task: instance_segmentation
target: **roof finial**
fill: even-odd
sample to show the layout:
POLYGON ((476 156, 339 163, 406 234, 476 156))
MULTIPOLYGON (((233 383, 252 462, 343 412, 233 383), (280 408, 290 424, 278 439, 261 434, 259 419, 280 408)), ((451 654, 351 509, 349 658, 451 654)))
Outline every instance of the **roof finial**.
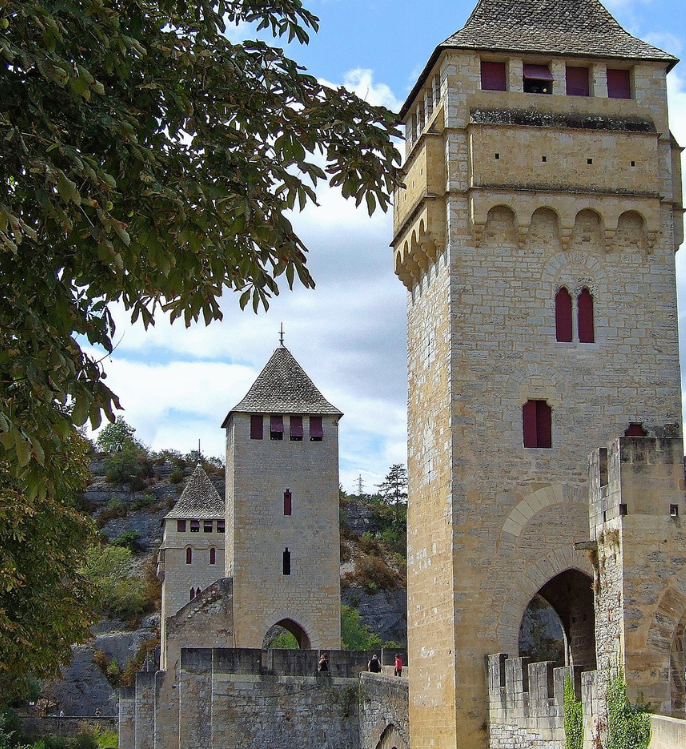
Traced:
POLYGON ((199 437, 198 442, 198 456, 197 465, 201 467, 202 462, 201 451, 201 441, 199 437))
POLYGON ((280 328, 280 332, 279 336, 280 342, 280 346, 284 347, 284 332, 283 323, 282 321, 280 328))

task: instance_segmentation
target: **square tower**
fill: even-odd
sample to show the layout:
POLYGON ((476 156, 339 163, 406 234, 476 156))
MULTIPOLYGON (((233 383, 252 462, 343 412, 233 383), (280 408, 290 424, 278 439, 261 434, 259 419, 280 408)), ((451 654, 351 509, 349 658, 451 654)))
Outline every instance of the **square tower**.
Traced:
POLYGON ((480 0, 464 28, 436 48, 400 113, 406 127, 405 188, 395 195, 393 240, 395 271, 408 289, 409 416, 408 609, 411 745, 418 747, 484 748, 487 744, 486 654, 500 652, 518 655, 520 623, 533 596, 543 596, 560 617, 568 642, 567 662, 587 668, 595 667, 590 563, 572 544, 588 539, 586 460, 592 448, 620 435, 679 436, 681 416, 674 253, 683 238, 680 153, 667 124, 666 75, 677 59, 627 34, 597 0, 480 0))
POLYGON ((286 347, 277 348, 244 399, 228 413, 222 426, 226 429, 226 576, 233 578, 235 646, 243 648, 261 648, 271 627, 278 624, 293 633, 302 648, 340 649, 340 620, 338 423, 343 413, 326 401, 286 347))

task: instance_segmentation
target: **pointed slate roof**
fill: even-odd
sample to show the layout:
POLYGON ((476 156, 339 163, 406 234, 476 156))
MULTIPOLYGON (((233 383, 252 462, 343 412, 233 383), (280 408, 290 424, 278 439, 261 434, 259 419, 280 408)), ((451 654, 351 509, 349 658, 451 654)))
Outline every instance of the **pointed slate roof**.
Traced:
POLYGON ((226 426, 230 415, 235 412, 252 413, 260 413, 322 415, 334 415, 343 416, 341 412, 326 400, 290 352, 285 346, 280 346, 274 352, 246 395, 229 413, 221 426, 226 426))
POLYGON ((204 469, 198 465, 189 480, 174 508, 163 519, 222 519, 225 515, 225 504, 219 495, 204 469))
POLYGON ((401 111, 403 118, 442 51, 448 49, 478 49, 524 53, 655 61, 666 62, 669 70, 678 62, 677 58, 627 33, 598 0, 480 0, 464 26, 437 47, 401 111))

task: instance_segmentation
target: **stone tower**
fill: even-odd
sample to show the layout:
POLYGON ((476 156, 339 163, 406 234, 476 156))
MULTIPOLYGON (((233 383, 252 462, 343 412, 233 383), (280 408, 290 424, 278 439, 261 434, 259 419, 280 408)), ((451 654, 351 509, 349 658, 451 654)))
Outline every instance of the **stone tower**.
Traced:
POLYGON ((235 644, 242 648, 262 648, 268 631, 277 624, 292 632, 302 648, 340 648, 340 610, 338 476, 338 423, 342 413, 326 401, 286 347, 278 347, 243 400, 230 411, 222 425, 226 430, 226 576, 233 579, 235 644))
POLYGON ((588 539, 587 456, 595 447, 621 435, 680 436, 681 415, 674 254, 683 237, 679 149, 667 126, 666 75, 677 59, 625 33, 597 0, 480 0, 464 27, 436 48, 400 113, 406 127, 405 189, 395 195, 393 240, 395 271, 408 289, 409 412, 408 619, 411 747, 486 747, 486 653, 518 654, 520 623, 531 600, 539 593, 558 613, 567 638, 567 662, 589 668, 595 667, 592 567, 573 544, 588 539))
POLYGON ((173 615, 223 575, 225 563, 225 511, 224 504, 203 468, 199 464, 191 476, 176 505, 163 519, 163 541, 158 554, 158 577, 162 580, 161 615, 162 668, 166 669, 166 632, 167 618, 173 615))

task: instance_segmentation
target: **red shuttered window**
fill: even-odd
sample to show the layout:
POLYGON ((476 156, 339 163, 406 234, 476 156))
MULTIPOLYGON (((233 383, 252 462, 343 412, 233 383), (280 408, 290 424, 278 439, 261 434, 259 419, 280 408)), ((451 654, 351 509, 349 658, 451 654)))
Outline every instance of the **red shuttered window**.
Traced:
POLYGON ((322 441, 323 437, 323 425, 321 416, 310 416, 310 441, 322 441))
POLYGON ((270 439, 275 440, 282 440, 283 438, 284 427, 283 422, 283 415, 270 415, 270 439))
POLYGON ((302 416, 290 416, 290 441, 302 441, 303 437, 303 420, 302 416))
POLYGON ((524 447, 529 448, 552 448, 552 429, 551 408, 544 400, 529 400, 523 407, 523 439, 524 447))
POLYGON ((288 490, 284 492, 284 516, 288 516, 292 515, 292 493, 288 490))
POLYGON ((594 343, 594 322, 593 297, 588 289, 584 288, 579 295, 577 299, 578 313, 578 330, 579 342, 584 343, 594 343))
POLYGON ((211 520, 204 520, 203 525, 203 529, 205 533, 211 533, 213 530, 213 521, 211 520))
POLYGON ((225 531, 225 520, 218 520, 217 523, 217 533, 224 533, 225 531))
POLYGON ((251 415, 251 439, 259 440, 263 439, 263 415, 251 415))
POLYGON ((482 90, 502 91, 507 91, 506 78, 506 67, 505 63, 499 62, 495 62, 481 61, 481 86, 482 90))
POLYGON ((181 533, 186 532, 186 521, 184 518, 183 520, 179 519, 178 521, 177 519, 177 532, 181 533))
POLYGON ((572 298, 565 287, 561 287, 558 291, 555 297, 556 340, 559 342, 572 342, 572 298))
POLYGON ((566 71, 566 92, 568 96, 582 96, 586 97, 590 96, 590 86, 589 69, 582 67, 573 67, 567 66, 566 71))
POLYGON ((607 68, 608 98, 631 99, 631 83, 629 70, 621 70, 607 68))
POLYGON ((200 521, 196 519, 197 520, 191 520, 190 523, 190 528, 191 532, 199 532, 200 528, 200 521))

